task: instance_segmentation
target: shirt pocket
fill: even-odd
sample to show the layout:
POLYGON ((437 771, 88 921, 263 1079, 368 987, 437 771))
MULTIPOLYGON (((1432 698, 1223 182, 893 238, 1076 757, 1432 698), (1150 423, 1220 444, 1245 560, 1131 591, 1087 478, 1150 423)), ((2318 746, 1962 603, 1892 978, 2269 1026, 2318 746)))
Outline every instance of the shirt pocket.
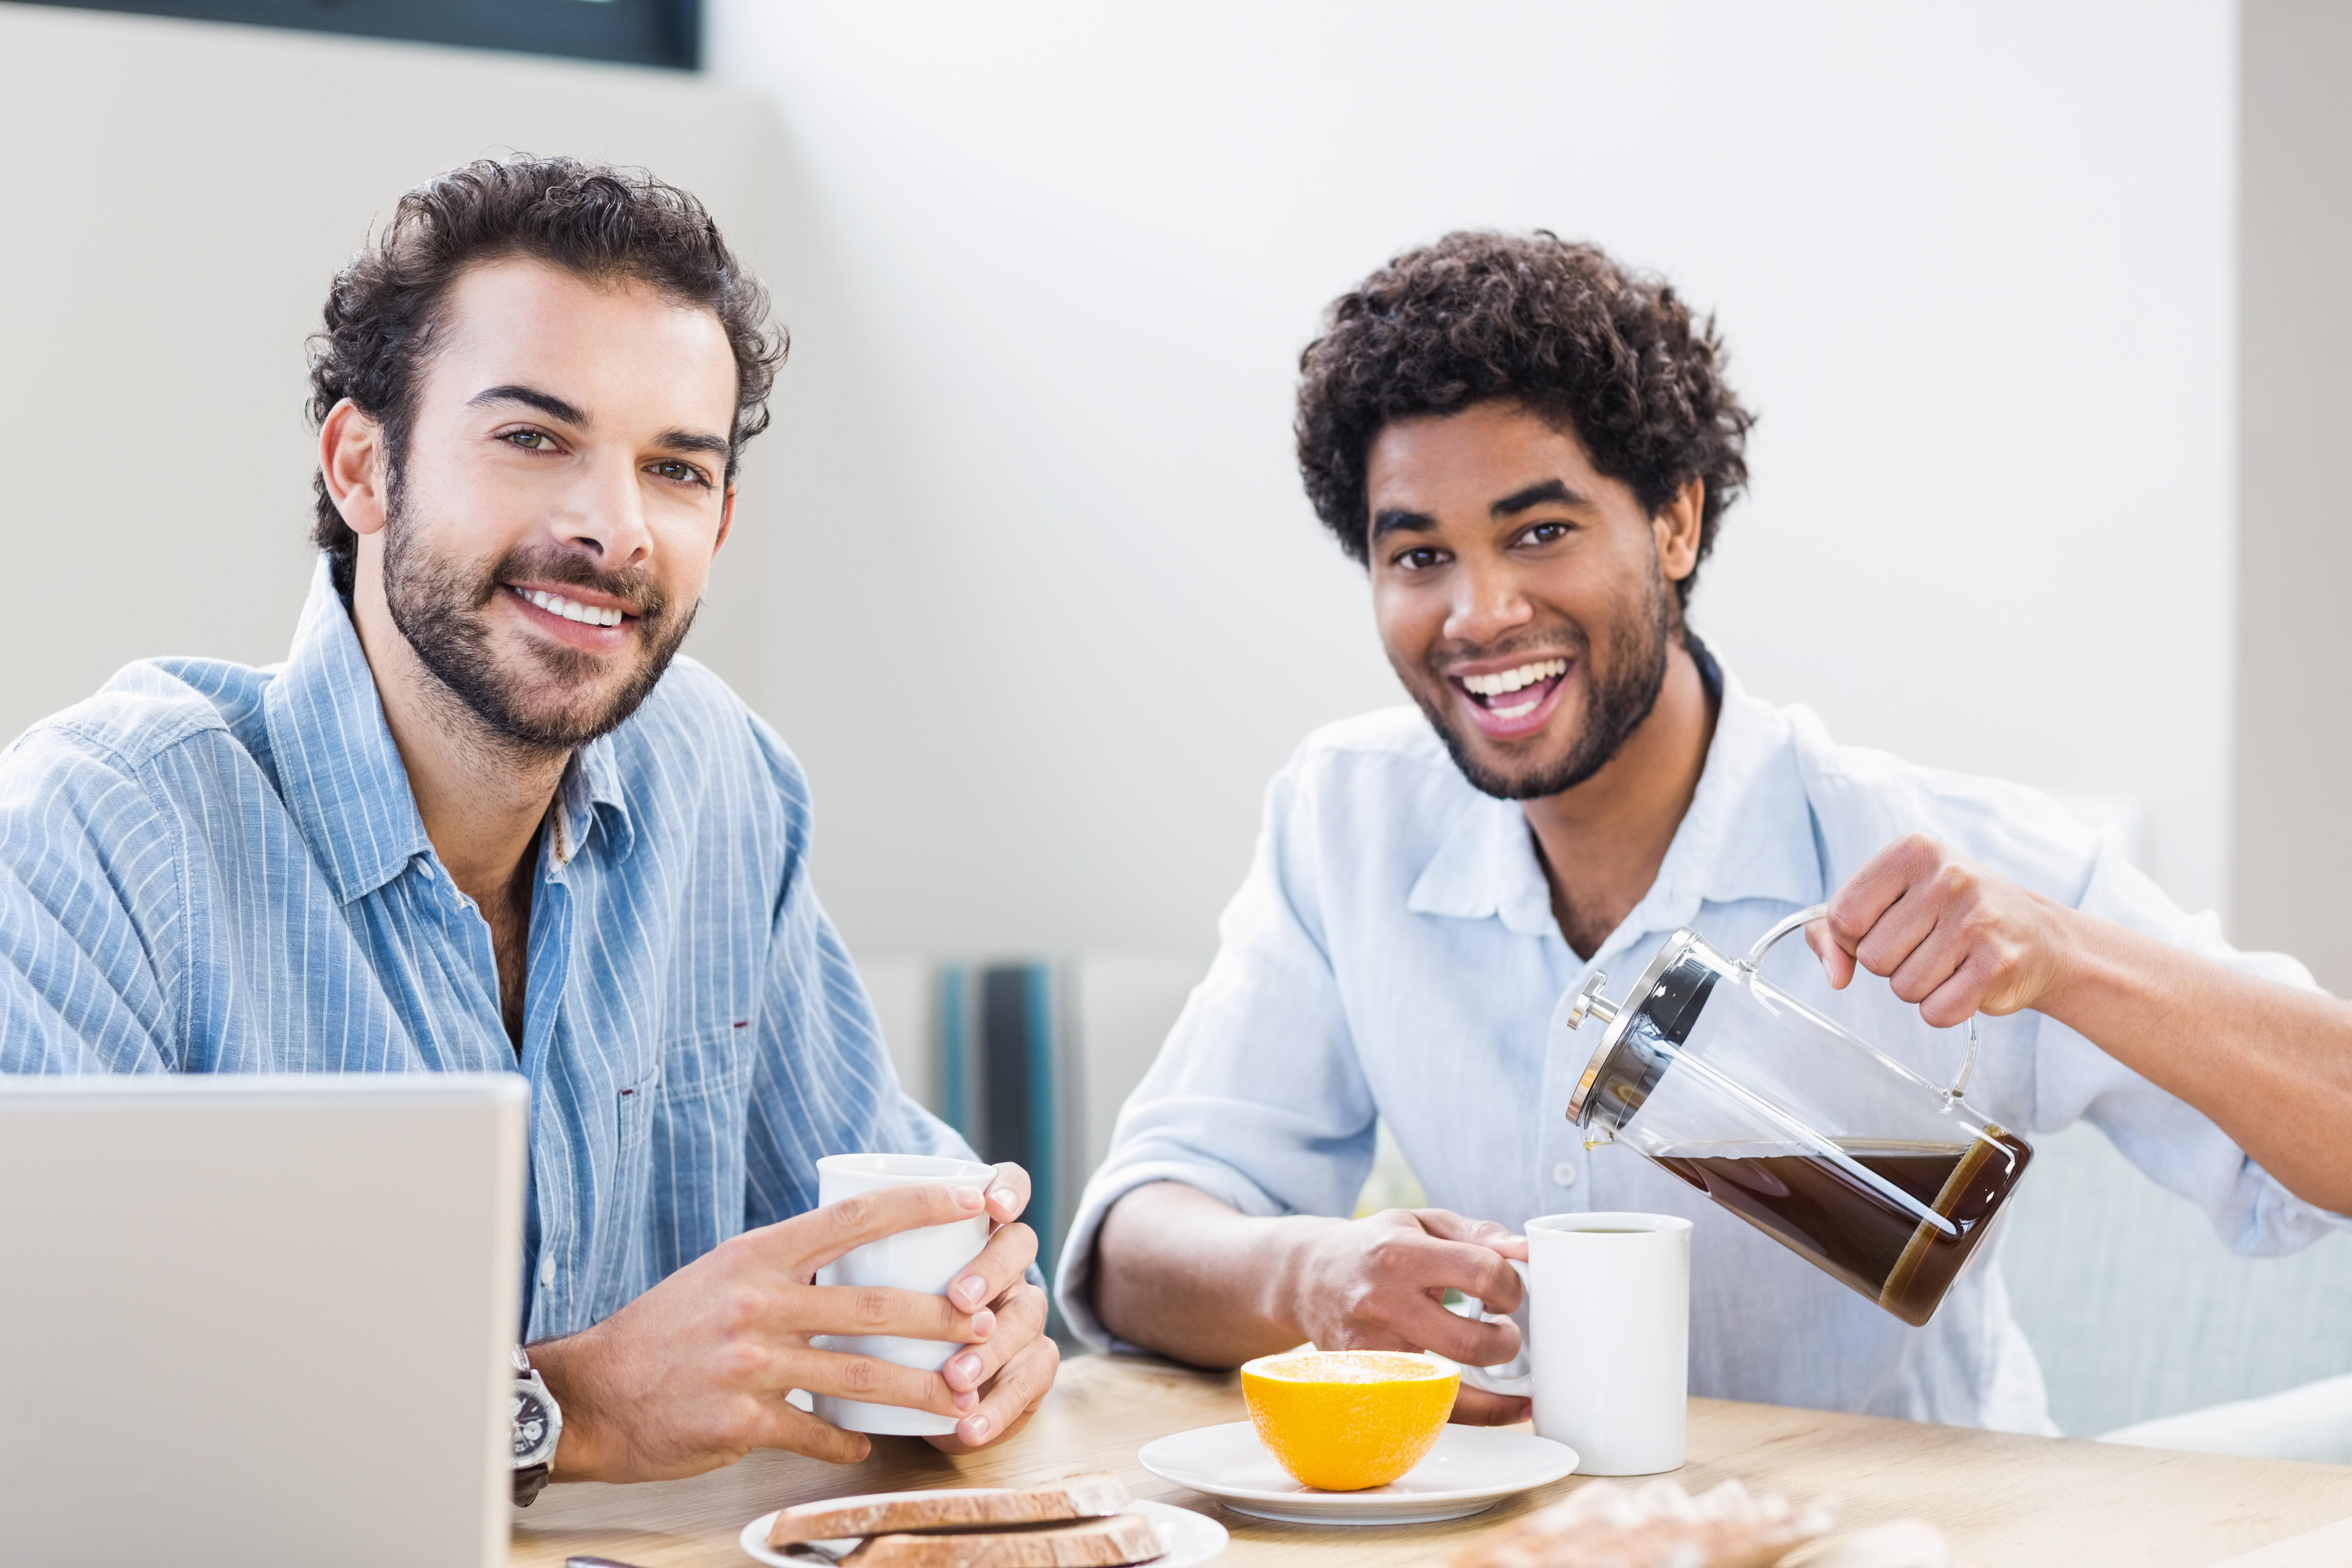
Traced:
POLYGON ((746 1209, 746 1140, 749 1091, 753 1055, 749 1033, 722 1022, 673 1041, 665 1047, 646 1144, 656 1188, 652 1262, 658 1280, 743 1230, 746 1209))

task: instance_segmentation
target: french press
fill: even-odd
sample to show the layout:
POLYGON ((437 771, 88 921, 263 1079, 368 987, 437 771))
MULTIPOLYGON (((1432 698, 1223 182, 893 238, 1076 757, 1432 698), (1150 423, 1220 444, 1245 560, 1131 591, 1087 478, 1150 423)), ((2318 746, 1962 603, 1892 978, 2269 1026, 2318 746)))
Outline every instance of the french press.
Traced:
POLYGON ((1601 995, 1606 976, 1598 972, 1561 1001, 1553 1019, 1554 1038, 1572 1037, 1590 1016, 1606 1026, 1570 1098, 1566 1114, 1595 1142, 1622 1142, 1907 1323, 1925 1325, 1983 1239, 2032 1155, 2026 1142, 1981 1117, 1961 1099, 1978 1050, 1974 1018, 1959 1078, 1948 1089, 1927 1081, 1762 978, 1757 968, 1776 942, 1827 913, 1826 904, 1792 913, 1768 931, 1743 959, 1732 960, 1687 927, 1668 940, 1622 1003, 1601 995))

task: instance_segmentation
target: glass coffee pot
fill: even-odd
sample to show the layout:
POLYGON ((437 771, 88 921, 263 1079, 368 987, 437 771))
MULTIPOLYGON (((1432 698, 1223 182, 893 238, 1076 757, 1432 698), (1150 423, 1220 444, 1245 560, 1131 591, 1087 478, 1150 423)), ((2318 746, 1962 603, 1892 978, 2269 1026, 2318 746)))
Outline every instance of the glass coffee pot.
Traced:
POLYGON ((1689 928, 1670 938, 1621 1004, 1604 999, 1601 972, 1562 1000, 1553 1020, 1555 1037, 1573 1037, 1590 1016, 1607 1026, 1570 1098, 1566 1114, 1595 1142, 1623 1142, 1906 1322, 1923 1326, 1978 1248, 2032 1156, 2028 1143, 1980 1116, 1961 1099, 1978 1048, 1973 1017, 1959 1079, 1948 1089, 1926 1080, 1760 977, 1757 967, 1776 942, 1827 912, 1824 904, 1781 920, 1742 959, 1730 959, 1689 928))

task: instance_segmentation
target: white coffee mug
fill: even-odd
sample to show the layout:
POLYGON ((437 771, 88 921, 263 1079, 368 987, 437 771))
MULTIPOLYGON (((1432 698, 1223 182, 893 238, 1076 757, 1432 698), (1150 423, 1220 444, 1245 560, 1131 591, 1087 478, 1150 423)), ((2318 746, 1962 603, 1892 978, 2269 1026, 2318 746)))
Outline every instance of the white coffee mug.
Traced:
POLYGON ((1529 1262, 1517 1268, 1525 1285, 1522 1304, 1510 1317, 1522 1330, 1522 1353, 1511 1363, 1490 1368, 1463 1367, 1464 1381, 1489 1392, 1533 1398, 1536 1434, 1575 1449, 1579 1474, 1613 1476, 1656 1474, 1675 1469, 1684 1463, 1686 1424, 1690 1221, 1675 1216, 1622 1212, 1551 1215, 1527 1223, 1529 1262))
MULTIPOLYGON (((968 1218, 907 1231, 856 1247, 817 1271, 817 1285, 892 1289, 939 1295, 977 1258, 990 1238, 990 1220, 984 1209, 968 1218)), ((996 1172, 989 1165, 945 1157, 878 1153, 827 1155, 817 1160, 820 1205, 879 1189, 924 1183, 944 1183, 984 1193, 996 1172)), ((956 1429, 957 1419, 934 1413, 818 1394, 813 1399, 814 1414, 840 1428, 877 1435, 949 1435, 956 1429)), ((823 1348, 866 1356, 927 1372, 937 1372, 962 1347, 952 1342, 892 1336, 815 1336, 812 1342, 823 1348)))

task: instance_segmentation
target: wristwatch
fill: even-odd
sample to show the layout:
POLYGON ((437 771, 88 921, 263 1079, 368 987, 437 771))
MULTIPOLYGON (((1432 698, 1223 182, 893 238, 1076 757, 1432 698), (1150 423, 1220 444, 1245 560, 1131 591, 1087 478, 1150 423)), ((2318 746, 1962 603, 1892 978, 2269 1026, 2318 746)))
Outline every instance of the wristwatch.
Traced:
POLYGON ((539 1372, 532 1368, 525 1350, 518 1344, 511 1352, 516 1375, 511 1409, 513 1500, 518 1506, 529 1506, 547 1483, 562 1427, 561 1412, 539 1372))

